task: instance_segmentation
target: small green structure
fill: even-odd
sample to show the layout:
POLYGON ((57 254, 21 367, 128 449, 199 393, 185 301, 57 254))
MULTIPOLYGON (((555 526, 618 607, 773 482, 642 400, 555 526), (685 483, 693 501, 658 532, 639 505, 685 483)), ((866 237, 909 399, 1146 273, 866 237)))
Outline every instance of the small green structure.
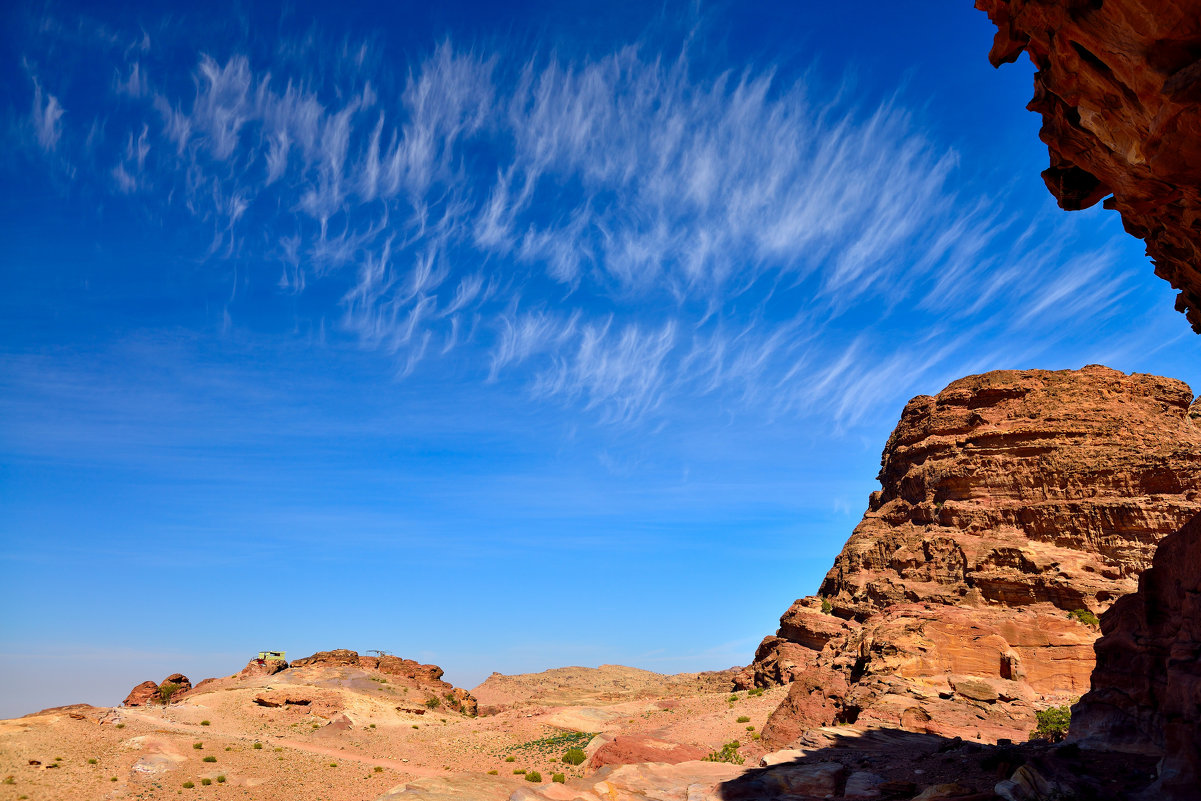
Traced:
POLYGON ((258 661, 263 662, 270 660, 275 661, 286 661, 285 657, 286 651, 260 651, 258 655, 258 661))

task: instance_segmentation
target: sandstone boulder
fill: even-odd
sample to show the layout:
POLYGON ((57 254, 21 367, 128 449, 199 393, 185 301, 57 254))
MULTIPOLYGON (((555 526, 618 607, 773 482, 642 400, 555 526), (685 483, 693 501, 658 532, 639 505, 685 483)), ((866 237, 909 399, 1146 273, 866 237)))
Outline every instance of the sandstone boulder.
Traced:
POLYGON ((647 734, 630 734, 617 736, 597 749, 591 756, 588 763, 589 768, 598 769, 607 765, 620 765, 647 762, 675 764, 683 762, 703 759, 708 753, 706 749, 663 739, 647 734))
POLYGON ((147 680, 135 686, 130 692, 124 700, 121 705, 125 707, 133 707, 144 706, 153 703, 159 702, 159 685, 153 681, 147 680))
POLYGON ((172 685, 175 691, 170 695, 171 701, 180 700, 186 693, 192 689, 192 684, 188 677, 180 673, 168 675, 162 682, 145 681, 134 687, 122 703, 122 706, 130 707, 143 706, 162 703, 162 689, 164 685, 172 685))
POLYGON ((270 676, 280 672, 288 668, 289 664, 283 660, 272 660, 255 658, 250 660, 246 666, 236 675, 240 678, 261 677, 270 676))

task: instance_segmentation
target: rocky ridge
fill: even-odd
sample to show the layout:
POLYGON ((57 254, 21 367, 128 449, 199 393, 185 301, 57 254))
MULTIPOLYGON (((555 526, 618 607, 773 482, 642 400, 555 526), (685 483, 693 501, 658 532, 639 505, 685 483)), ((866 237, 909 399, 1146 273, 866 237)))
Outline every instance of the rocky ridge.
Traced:
POLYGON ((1201 430, 1190 416, 1193 393, 1181 381, 1090 366, 1078 371, 1000 371, 955 381, 935 397, 921 396, 910 401, 883 452, 880 489, 815 596, 798 600, 782 617, 779 632, 761 643, 753 663, 735 679, 740 688, 792 683, 789 694, 762 732, 769 745, 785 746, 811 726, 851 722, 983 740, 1023 739, 1034 726, 1035 708, 1071 701, 1086 692, 1093 664, 1094 616, 1137 587, 1137 575, 1150 564, 1156 543, 1201 510, 1201 430))
MULTIPOLYGON (((377 657, 361 655, 350 649, 334 649, 291 661, 251 659, 239 673, 225 679, 205 679, 194 687, 185 675, 177 673, 166 678, 163 683, 173 683, 179 688, 171 697, 172 702, 180 701, 191 692, 208 689, 215 684, 235 684, 240 680, 278 676, 281 682, 294 681, 315 670, 334 668, 358 669, 373 677, 391 681, 395 687, 420 690, 420 697, 411 698, 403 711, 423 715, 428 703, 435 707, 445 705, 457 712, 471 716, 478 714, 478 703, 471 693, 442 680, 443 670, 439 667, 385 654, 377 657)), ((123 703, 124 708, 160 703, 160 684, 148 680, 134 687, 123 703)), ((259 705, 271 708, 292 705, 308 705, 312 699, 284 693, 277 697, 264 695, 255 700, 259 705)))
POLYGON ((1174 2, 1135 0, 1048 2, 1041 0, 976 0, 975 7, 985 11, 998 29, 989 57, 994 66, 1016 60, 1024 50, 1037 68, 1033 98, 1027 108, 1043 115, 1040 137, 1049 149, 1050 165, 1042 176, 1063 209, 1085 209, 1104 199, 1104 206, 1120 212, 1126 231, 1144 240, 1159 275, 1180 291, 1175 306, 1201 334, 1201 4, 1193 0, 1174 2))

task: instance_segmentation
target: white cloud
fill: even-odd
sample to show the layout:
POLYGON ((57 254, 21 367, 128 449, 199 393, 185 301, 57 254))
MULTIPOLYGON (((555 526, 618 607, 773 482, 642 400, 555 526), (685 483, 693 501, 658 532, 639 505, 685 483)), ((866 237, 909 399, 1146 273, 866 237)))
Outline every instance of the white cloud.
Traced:
POLYGON ((62 118, 65 112, 56 96, 48 93, 44 93, 39 82, 35 78, 31 118, 37 140, 42 149, 47 152, 55 150, 62 135, 62 118))
MULTIPOLYGON (((491 381, 512 380, 539 398, 589 409, 605 420, 631 422, 682 399, 709 396, 721 404, 777 416, 822 412, 847 425, 970 350, 971 340, 1014 325, 1052 336, 1056 319, 1106 309, 1125 284, 1106 253, 1066 262, 1055 245, 1065 234, 1005 210, 1004 197, 965 193, 959 155, 927 133, 898 97, 854 106, 855 88, 784 77, 770 68, 710 74, 684 54, 673 58, 634 45, 603 56, 569 61, 550 53, 481 53, 443 42, 396 74, 371 44, 322 49, 315 32, 308 41, 281 44, 268 64, 237 48, 223 61, 198 52, 189 76, 163 74, 145 38, 115 70, 112 88, 136 112, 92 127, 98 153, 108 141, 105 188, 152 202, 181 202, 211 233, 210 258, 246 257, 272 266, 266 279, 284 291, 337 299, 344 331, 395 358, 401 376, 428 360, 460 350, 491 381), (952 348, 908 342, 886 333, 917 319, 929 335, 945 320, 972 318, 952 348), (993 308, 1020 303, 1021 315, 995 316, 993 308)), ((35 81, 33 124, 44 150, 59 148, 63 111, 58 99, 35 81)))

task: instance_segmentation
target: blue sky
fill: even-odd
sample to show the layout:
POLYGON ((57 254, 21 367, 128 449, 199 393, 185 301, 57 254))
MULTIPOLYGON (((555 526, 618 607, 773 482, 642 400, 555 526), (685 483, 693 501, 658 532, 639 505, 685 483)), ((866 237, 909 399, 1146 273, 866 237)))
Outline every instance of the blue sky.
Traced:
POLYGON ((470 687, 491 673, 617 662, 667 672, 744 665, 792 599, 812 592, 864 509, 884 442, 906 400, 970 373, 1002 368, 1065 368, 1097 363, 1200 383, 1197 344, 1141 250, 1109 211, 1059 212, 1037 174, 1046 166, 1026 62, 995 71, 986 62, 993 29, 968 3, 856 6, 794 2, 720 4, 400 3, 379 7, 219 4, 199 15, 184 5, 11 4, 4 12, 0 305, 0 531, 2 542, 0 716, 67 702, 117 703, 132 684, 180 669, 194 679, 233 672, 256 650, 384 649, 442 665, 452 681, 470 687))

